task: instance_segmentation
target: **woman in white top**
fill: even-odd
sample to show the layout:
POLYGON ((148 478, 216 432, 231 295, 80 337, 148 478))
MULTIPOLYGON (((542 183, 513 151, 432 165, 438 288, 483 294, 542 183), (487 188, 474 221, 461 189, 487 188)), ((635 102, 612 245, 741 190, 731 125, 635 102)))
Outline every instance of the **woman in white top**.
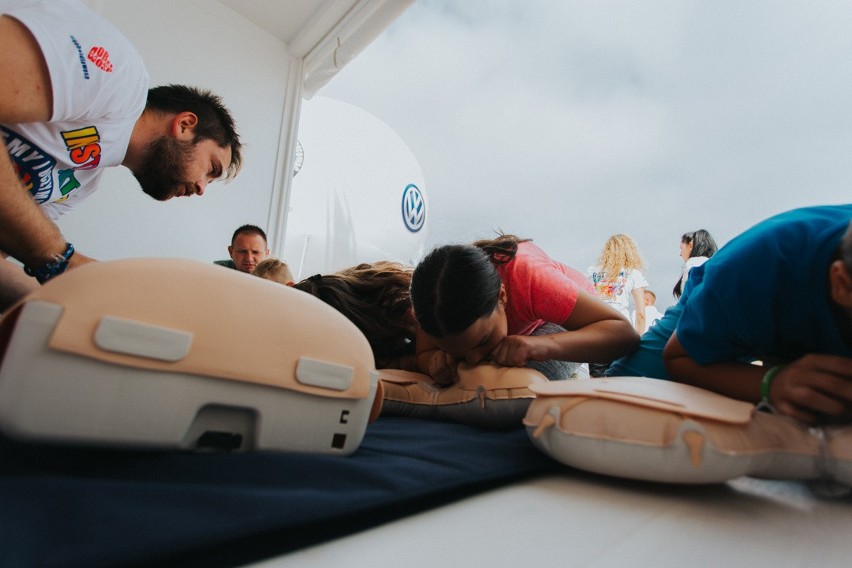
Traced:
POLYGON ((597 261, 597 266, 588 269, 587 275, 591 280, 599 297, 630 320, 630 310, 629 306, 631 299, 636 315, 634 326, 640 335, 645 329, 644 289, 648 287, 648 283, 644 275, 645 263, 634 240, 629 235, 615 234, 608 239, 597 261))
POLYGON ((684 234, 681 239, 680 248, 680 256, 684 260, 684 264, 681 276, 676 283, 673 289, 673 294, 676 299, 680 298, 690 270, 694 267, 702 265, 705 262, 717 252, 717 246, 713 238, 708 231, 702 229, 697 231, 684 234))

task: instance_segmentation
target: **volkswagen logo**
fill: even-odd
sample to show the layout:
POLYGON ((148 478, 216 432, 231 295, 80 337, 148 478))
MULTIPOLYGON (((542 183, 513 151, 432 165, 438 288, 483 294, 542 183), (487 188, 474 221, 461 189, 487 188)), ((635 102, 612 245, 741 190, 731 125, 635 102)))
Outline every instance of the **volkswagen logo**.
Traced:
POLYGON ((417 186, 413 184, 409 184, 404 188, 402 199, 402 215, 405 226, 411 232, 417 232, 424 226, 426 215, 426 207, 423 195, 417 186))

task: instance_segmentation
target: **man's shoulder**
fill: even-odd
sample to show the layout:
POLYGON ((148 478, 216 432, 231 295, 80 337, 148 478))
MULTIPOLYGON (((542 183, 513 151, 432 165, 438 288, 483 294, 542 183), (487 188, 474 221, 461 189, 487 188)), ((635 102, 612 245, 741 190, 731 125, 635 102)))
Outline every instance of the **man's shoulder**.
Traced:
POLYGON ((232 259, 228 259, 226 260, 218 260, 214 261, 214 264, 221 266, 228 267, 226 268, 236 269, 236 266, 232 259))

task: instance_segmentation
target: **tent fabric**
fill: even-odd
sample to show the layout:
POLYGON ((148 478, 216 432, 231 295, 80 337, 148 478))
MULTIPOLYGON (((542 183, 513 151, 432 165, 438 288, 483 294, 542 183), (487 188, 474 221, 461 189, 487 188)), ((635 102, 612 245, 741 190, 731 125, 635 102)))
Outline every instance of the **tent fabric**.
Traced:
POLYGON ((524 430, 488 431, 465 425, 403 418, 383 418, 369 426, 359 449, 350 456, 263 452, 227 453, 148 452, 34 445, 0 438, 0 566, 232 566, 256 561, 352 533, 522 479, 565 468, 534 448, 524 430))

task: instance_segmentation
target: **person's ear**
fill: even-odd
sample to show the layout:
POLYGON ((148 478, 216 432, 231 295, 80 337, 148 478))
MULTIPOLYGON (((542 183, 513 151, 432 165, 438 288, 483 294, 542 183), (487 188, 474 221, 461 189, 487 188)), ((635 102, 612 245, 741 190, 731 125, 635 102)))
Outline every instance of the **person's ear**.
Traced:
POLYGON ((852 274, 841 259, 832 263, 829 268, 829 277, 830 293, 833 300, 838 304, 848 309, 852 307, 852 274))
POLYGON ((229 257, 230 255, 233 259, 233 247, 229 245, 227 248, 228 249, 229 257))
POLYGON ((175 115, 171 122, 171 133, 173 137, 182 140, 193 140, 195 136, 195 128, 198 122, 198 117, 193 113, 186 110, 175 115))
POLYGON ((505 287, 505 285, 501 283, 500 289, 498 297, 498 303, 501 308, 505 308, 507 301, 507 293, 505 287))

